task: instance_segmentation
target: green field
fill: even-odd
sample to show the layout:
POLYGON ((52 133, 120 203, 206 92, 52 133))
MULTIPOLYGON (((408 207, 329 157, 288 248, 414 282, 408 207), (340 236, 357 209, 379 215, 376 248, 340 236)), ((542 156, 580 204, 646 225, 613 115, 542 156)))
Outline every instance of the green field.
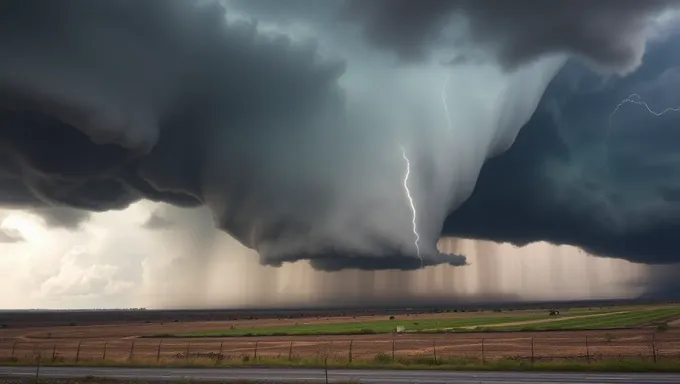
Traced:
POLYGON ((254 328, 247 328, 193 332, 175 335, 179 337, 217 337, 240 336, 271 336, 294 335, 321 335, 368 334, 391 333, 398 326, 403 326, 412 332, 461 327, 470 327, 493 324, 500 324, 517 321, 535 320, 537 316, 524 317, 514 316, 499 316, 495 317, 438 319, 398 320, 385 320, 361 322, 336 323, 326 324, 321 323, 254 328))
POLYGON ((397 326, 405 326, 406 332, 423 333, 466 332, 488 330, 511 331, 561 329, 590 329, 640 326, 648 323, 680 316, 680 307, 653 309, 614 308, 607 310, 596 311, 576 310, 561 315, 562 319, 549 316, 545 312, 531 314, 501 315, 492 316, 488 315, 432 319, 403 319, 337 323, 324 324, 320 323, 266 327, 248 327, 225 330, 212 330, 173 334, 153 335, 149 337, 241 337, 256 336, 260 337, 271 336, 382 334, 393 332, 397 326), (513 324, 521 322, 535 322, 527 324, 513 324))
POLYGON ((651 323, 660 322, 678 317, 680 317, 680 307, 665 308, 641 310, 634 310, 621 313, 613 313, 595 317, 578 318, 578 317, 551 322, 534 324, 495 327, 494 330, 505 331, 520 331, 529 330, 533 331, 548 330, 578 330, 593 329, 626 328, 637 327, 651 323))

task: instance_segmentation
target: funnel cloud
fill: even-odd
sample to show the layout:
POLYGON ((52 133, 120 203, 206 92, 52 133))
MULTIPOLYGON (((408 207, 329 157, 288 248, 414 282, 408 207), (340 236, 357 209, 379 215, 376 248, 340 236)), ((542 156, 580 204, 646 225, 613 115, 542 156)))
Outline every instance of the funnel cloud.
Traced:
MULTIPOLYGON (((680 253, 674 237, 680 228, 679 133, 671 127, 680 116, 651 117, 638 108, 627 107, 616 121, 615 133, 605 139, 608 113, 630 93, 639 93, 658 105, 680 105, 672 86, 676 80, 677 35, 660 33, 662 17, 674 13, 675 1, 575 0, 493 2, 485 1, 282 1, 144 0, 47 2, 39 0, 8 0, 0 8, 0 205, 37 212, 49 226, 75 230, 88 220, 91 212, 122 210, 143 199, 186 208, 205 207, 211 212, 215 226, 258 253, 261 264, 273 266, 307 259, 315 270, 410 270, 442 264, 466 266, 465 255, 439 253, 436 246, 441 235, 522 244, 540 240, 578 246, 597 254, 646 263, 674 262, 680 253), (409 154, 409 190, 416 213, 404 198, 402 149, 409 154), (612 165, 604 167, 602 147, 606 145, 612 165)), ((142 226, 160 230, 182 220, 152 214, 142 226)))

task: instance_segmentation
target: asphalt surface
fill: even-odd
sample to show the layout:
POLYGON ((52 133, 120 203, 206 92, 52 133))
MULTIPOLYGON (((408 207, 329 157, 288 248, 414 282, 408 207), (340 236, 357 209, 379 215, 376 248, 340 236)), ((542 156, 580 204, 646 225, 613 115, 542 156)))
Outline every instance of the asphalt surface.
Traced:
MULTIPOLYGON (((680 374, 598 374, 594 373, 480 372, 415 371, 407 370, 357 370, 335 369, 328 372, 329 382, 345 382, 373 384, 442 384, 446 383, 467 384, 499 383, 512 384, 539 383, 622 384, 639 384, 680 383, 680 374)), ((251 380, 258 383, 325 382, 325 371, 318 369, 245 368, 220 369, 140 368, 77 367, 40 367, 40 378, 76 378, 90 376, 123 380, 137 379, 154 381, 195 380, 227 381, 232 380, 251 380)), ((0 377, 23 378, 34 378, 36 373, 36 367, 0 367, 0 377)))

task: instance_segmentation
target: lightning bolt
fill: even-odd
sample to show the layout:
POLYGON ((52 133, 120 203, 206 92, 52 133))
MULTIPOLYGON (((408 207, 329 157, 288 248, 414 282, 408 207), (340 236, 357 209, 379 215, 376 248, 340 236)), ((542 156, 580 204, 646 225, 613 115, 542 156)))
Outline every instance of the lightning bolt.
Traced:
POLYGON ((447 75, 445 79, 443 84, 442 97, 443 104, 448 124, 447 129, 448 127, 450 134, 452 130, 452 123, 448 106, 447 87, 450 79, 450 75, 447 75))
POLYGON ((410 166, 410 161, 407 156, 404 146, 400 147, 402 153, 402 157, 404 160, 406 165, 406 169, 403 183, 405 194, 409 203, 412 214, 412 227, 413 233, 415 237, 414 244, 416 248, 417 254, 421 261, 421 267, 423 260, 420 251, 419 243, 420 239, 417 228, 417 211, 409 188, 410 166))
POLYGON ((626 104, 633 104, 637 105, 642 106, 646 109, 648 113, 656 117, 659 117, 669 112, 680 112, 680 107, 671 108, 667 108, 659 112, 652 110, 648 104, 642 98, 639 94, 633 93, 619 103, 609 116, 608 122, 608 126, 606 135, 605 139, 605 147, 604 149, 606 164, 609 164, 608 145, 606 145, 609 141, 611 135, 612 129, 612 122, 614 117, 619 110, 626 104))
MULTIPOLYGON (((414 243, 418 257, 421 261, 421 266, 422 268, 423 259, 420 250, 419 242, 420 238, 417 227, 417 210, 409 188, 410 166, 410 161, 403 146, 400 146, 402 157, 405 162, 406 169, 405 170, 405 174, 403 182, 404 191, 412 213, 412 230, 415 238, 414 243)), ((443 84, 441 96, 448 125, 447 127, 450 134, 452 129, 452 122, 448 108, 447 87, 450 79, 450 75, 447 75, 443 84)))
POLYGON ((639 94, 634 93, 629 96, 625 99, 621 101, 610 115, 609 118, 609 124, 611 128, 612 118, 618 111, 622 106, 628 103, 644 106, 649 113, 657 117, 661 116, 668 112, 680 112, 680 107, 671 108, 667 108, 660 112, 656 112, 649 107, 649 106, 642 98, 639 94))

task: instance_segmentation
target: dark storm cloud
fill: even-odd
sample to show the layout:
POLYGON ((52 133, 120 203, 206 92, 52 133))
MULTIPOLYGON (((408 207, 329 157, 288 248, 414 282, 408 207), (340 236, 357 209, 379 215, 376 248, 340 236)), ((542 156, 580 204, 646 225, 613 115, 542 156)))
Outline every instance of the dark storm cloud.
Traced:
POLYGON ((0 243, 8 244, 17 243, 25 241, 24 237, 21 234, 18 230, 6 228, 0 228, 0 243))
MULTIPOLYGON (((258 249, 264 262, 275 262, 281 256, 276 245, 279 240, 294 248, 298 244, 308 244, 309 234, 332 208, 333 186, 343 177, 336 164, 343 164, 349 138, 347 131, 334 130, 334 122, 341 121, 344 110, 343 94, 335 83, 344 70, 343 62, 319 59, 312 45, 294 44, 283 36, 263 36, 252 23, 226 23, 222 9, 213 2, 166 0, 99 2, 76 0, 61 4, 31 0, 4 1, 0 19, 0 100, 0 146, 6 164, 1 175, 12 182, 2 186, 5 206, 35 206, 50 222, 64 212, 40 211, 47 204, 91 211, 122 209, 142 198, 188 207, 205 204, 212 210, 217 226, 252 248, 258 249)), ((376 248, 374 256, 385 256, 381 267, 399 267, 406 257, 391 257, 376 248)), ((340 256, 344 245, 335 245, 340 256)))
MULTIPOLYGON (((346 251, 340 252, 335 252, 331 251, 325 252, 323 250, 310 254, 304 254, 284 255, 280 256, 275 260, 264 260, 263 264, 277 267, 282 265, 283 262, 293 262, 301 259, 309 259, 312 268, 325 271, 337 271, 345 269, 370 270, 400 270, 405 271, 414 270, 426 267, 447 264, 453 266, 462 266, 467 264, 465 256, 450 254, 440 254, 435 257, 423 257, 422 260, 409 254, 405 254, 391 253, 388 251, 381 255, 362 253, 354 253, 346 251)), ((384 249, 390 249, 386 245, 384 249)))
POLYGON ((671 263, 680 261, 680 242, 677 235, 680 231, 680 134, 680 114, 672 112, 660 117, 651 116, 643 106, 627 104, 612 118, 612 130, 607 135, 609 115, 622 100, 632 93, 639 93, 655 111, 680 106, 680 66, 680 51, 673 40, 652 48, 643 65, 634 75, 621 79, 610 79, 606 83, 578 65, 567 66, 551 85, 536 113, 520 133, 515 143, 508 152, 487 162, 483 168, 474 192, 470 199, 446 221, 444 232, 460 236, 508 242, 521 245, 540 240, 579 246, 594 254, 621 258, 642 263, 671 263))
POLYGON ((203 201, 200 171, 210 139, 224 140, 247 139, 256 114, 267 108, 270 115, 284 112, 303 117, 312 106, 311 100, 323 100, 333 97, 332 81, 343 72, 340 64, 318 62, 312 49, 292 47, 286 39, 265 39, 249 24, 226 25, 220 7, 181 0, 98 2, 75 0, 66 5, 29 0, 5 2, 1 20, 3 57, 7 57, 0 68, 0 95, 3 153, 8 159, 5 170, 12 183, 5 186, 8 205, 14 196, 26 203, 37 201, 60 204, 96 211, 122 208, 143 197, 194 207, 203 201), (87 14, 87 23, 79 18, 87 14))
POLYGON ((287 0, 283 1, 275 0, 229 0, 227 3, 230 8, 241 10, 254 17, 259 18, 274 19, 280 21, 297 21, 301 20, 310 21, 331 21, 337 18, 345 0, 324 1, 310 0, 287 0))
MULTIPOLYGON (((396 211, 388 197, 371 195, 381 155, 372 152, 386 141, 381 130, 366 130, 345 112, 344 91, 337 85, 346 68, 342 61, 320 59, 314 46, 265 35, 250 23, 225 21, 223 9, 212 1, 163 0, 71 1, 11 0, 0 4, 0 169, 0 206, 33 208, 50 223, 80 223, 88 216, 82 212, 122 209, 143 198, 185 207, 208 206, 218 227, 259 252, 264 265, 309 258, 317 269, 414 269, 422 265, 414 253, 405 252, 402 232, 389 228, 395 216, 380 216, 385 211, 396 211), (44 209, 48 206, 67 207, 75 211, 44 209)), ((633 250, 660 255, 646 238, 627 250, 617 243, 624 235, 644 236, 652 226, 661 237, 667 234, 673 210, 662 218, 630 211, 640 195, 660 196, 663 208, 674 202, 677 188, 661 181, 663 157, 644 160, 659 172, 636 172, 637 181, 653 189, 618 192, 627 186, 623 171, 615 168, 610 179, 555 179, 551 173, 571 169, 573 159, 584 161, 581 143, 566 142, 545 102, 542 110, 521 135, 515 151, 488 165, 472 200, 447 223, 447 232, 521 242, 536 238, 575 243, 634 259, 633 250), (536 196, 538 186, 552 186, 555 198, 536 196), (630 210, 621 213, 615 210, 618 204, 630 210), (524 227, 511 222, 525 217, 524 227), (566 230, 549 220, 559 220, 566 230), (627 217, 647 221, 633 223, 627 217), (484 209, 496 207, 493 215, 484 209)), ((399 49, 407 46, 425 48, 438 38, 430 32, 440 23, 435 14, 459 6, 473 21, 472 35, 478 44, 495 48, 506 65, 513 66, 547 52, 572 51, 615 69, 631 68, 643 50, 638 33, 645 14, 661 7, 663 2, 616 1, 622 6, 612 10, 610 1, 579 3, 583 9, 559 1, 553 5, 527 1, 520 7, 498 2, 488 9, 478 5, 486 2, 434 2, 422 7, 399 1, 351 8, 369 20, 368 35, 384 46, 399 49), (403 23, 403 32, 393 30, 403 23), (620 31, 627 39, 613 35, 620 31)), ((618 165, 642 155, 617 137, 612 155, 618 165)), ((463 256, 427 254, 422 264, 464 264, 463 256)), ((581 112, 580 98, 559 100, 561 115, 581 112)), ((422 242, 435 240, 439 223, 422 223, 420 230, 436 227, 422 242)), ((399 208, 403 208, 402 193, 399 189, 399 208)), ((403 233, 411 236, 410 222, 403 233)), ((320 7, 311 13, 327 12, 320 7)))
POLYGON ((650 16, 678 3, 671 0, 554 0, 550 1, 534 0, 499 1, 495 0, 437 0, 423 1, 401 0, 349 0, 346 12, 352 18, 362 22, 367 40, 376 46, 396 52, 402 59, 415 60, 425 57, 434 49, 453 45, 458 43, 443 36, 442 31, 454 20, 460 25, 467 24, 469 34, 476 48, 482 46, 494 49, 500 60, 507 68, 513 68, 546 54, 567 52, 578 55, 598 65, 621 72, 627 72, 638 65, 644 50, 644 41, 642 33, 650 16))
POLYGON ((19 168, 12 162, 0 155, 0 201, 3 207, 13 209, 27 209, 43 218, 45 225, 55 228, 77 229, 84 222, 90 218, 90 212, 63 206, 59 207, 50 206, 48 201, 39 197, 39 194, 34 192, 19 176, 19 168))
POLYGON ((54 228, 62 228, 74 230, 80 228, 80 226, 90 218, 90 212, 78 209, 75 209, 67 207, 44 207, 40 208, 32 208, 31 211, 36 214, 42 217, 46 226, 54 228))

